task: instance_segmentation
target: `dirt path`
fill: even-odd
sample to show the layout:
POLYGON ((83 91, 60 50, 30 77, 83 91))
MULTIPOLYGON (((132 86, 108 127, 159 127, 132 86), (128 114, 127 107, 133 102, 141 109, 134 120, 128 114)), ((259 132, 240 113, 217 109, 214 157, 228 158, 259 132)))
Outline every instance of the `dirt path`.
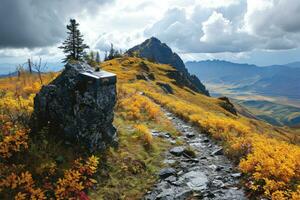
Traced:
MULTIPOLYGON (((198 130, 169 112, 164 110, 167 117, 171 120, 178 131, 182 133, 181 139, 185 141, 185 145, 175 147, 166 152, 164 163, 165 162, 168 167, 161 170, 159 174, 160 179, 155 185, 152 190, 147 193, 145 197, 146 200, 165 200, 204 199, 213 199, 240 200, 247 199, 243 190, 238 187, 239 183, 240 173, 234 171, 232 163, 224 156, 222 148, 210 139, 205 134, 201 134, 198 130), (195 155, 188 149, 194 149, 195 155)), ((153 136, 167 138, 172 144, 176 141, 167 133, 160 132, 153 130, 152 132, 153 136)))

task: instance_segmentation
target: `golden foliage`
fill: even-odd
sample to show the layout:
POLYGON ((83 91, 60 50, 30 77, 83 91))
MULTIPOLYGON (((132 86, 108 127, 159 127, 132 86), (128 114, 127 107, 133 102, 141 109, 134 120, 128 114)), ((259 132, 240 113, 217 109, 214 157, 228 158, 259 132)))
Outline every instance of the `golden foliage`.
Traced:
POLYGON ((247 186, 256 192, 264 193, 265 196, 270 197, 277 199, 281 196, 288 198, 290 198, 292 193, 288 192, 287 191, 293 188, 295 184, 299 184, 300 176, 300 151, 299 147, 283 142, 273 139, 258 135, 253 135, 249 140, 251 143, 251 151, 246 158, 242 159, 239 165, 242 172, 243 172, 250 177, 248 179, 249 183, 247 186))
POLYGON ((153 141, 153 137, 147 126, 142 124, 137 124, 139 125, 135 125, 135 127, 134 127, 136 131, 135 131, 139 140, 141 140, 145 148, 149 150, 152 146, 153 141))
POLYGON ((299 186, 300 176, 300 147, 277 139, 271 138, 266 135, 262 135, 258 133, 245 122, 223 115, 217 115, 202 108, 194 104, 188 103, 181 99, 150 92, 145 93, 157 102, 163 105, 174 113, 198 126, 205 132, 211 134, 213 138, 223 141, 227 148, 227 154, 237 160, 241 159, 239 164, 240 170, 244 173, 247 178, 247 182, 246 186, 256 194, 261 194, 269 198, 276 199, 288 199, 297 197, 297 192, 294 190, 299 186))
MULTIPOLYGON (((97 170, 99 159, 95 156, 91 156, 86 160, 81 158, 76 160, 72 168, 65 170, 64 175, 61 179, 57 173, 57 165, 52 162, 42 163, 34 170, 39 180, 39 187, 37 187, 31 173, 28 171, 23 172, 24 167, 31 167, 20 164, 15 165, 15 160, 11 158, 18 152, 26 152, 29 148, 29 138, 28 136, 29 130, 23 126, 27 124, 33 109, 33 100, 35 93, 39 91, 41 87, 40 81, 36 75, 31 75, 27 73, 22 73, 20 77, 16 77, 1 79, 0 92, 0 181, 0 198, 9 199, 46 199, 45 193, 54 195, 58 199, 71 199, 87 197, 83 190, 90 188, 97 182, 93 177, 97 170)), ((57 75, 49 73, 43 76, 44 82, 49 82, 57 75)))
POLYGON ((15 174, 14 172, 9 175, 6 177, 0 180, 0 192, 6 193, 5 192, 9 191, 8 194, 14 193, 15 195, 14 199, 35 199, 39 200, 46 199, 45 195, 43 190, 35 187, 34 181, 31 174, 27 171, 23 172, 19 175, 15 174))
POLYGON ((131 90, 125 87, 121 87, 119 88, 118 97, 118 101, 117 106, 118 112, 124 119, 129 120, 139 120, 141 121, 154 120, 158 121, 160 118, 162 114, 159 107, 146 97, 140 94, 133 90, 131 90))
MULTIPOLYGON (((283 131, 266 124, 246 118, 232 115, 220 107, 216 99, 193 93, 189 89, 176 86, 170 78, 166 76, 166 71, 173 70, 170 66, 151 63, 137 58, 122 58, 111 60, 100 65, 103 68, 118 74, 118 102, 116 108, 116 115, 127 123, 134 123, 139 124, 134 127, 138 140, 142 142, 143 146, 149 148, 154 144, 152 136, 145 123, 161 123, 162 113, 159 107, 148 98, 149 97, 180 117, 194 124, 214 138, 221 141, 225 145, 227 155, 238 161, 240 170, 244 173, 246 185, 252 192, 272 199, 291 199, 296 200, 300 199, 300 187, 299 183, 300 177, 300 147, 286 142, 290 138, 287 129, 283 131), (155 74, 155 81, 136 80, 136 75, 141 72, 140 63, 145 62, 151 72, 155 74), (161 90, 155 83, 157 81, 165 82, 171 85, 174 91, 174 95, 163 94, 161 90)), ((20 152, 28 148, 28 130, 15 122, 24 123, 28 119, 33 108, 33 96, 41 87, 38 76, 24 73, 19 77, 13 77, 5 79, 0 79, 0 121, 1 125, 0 140, 0 167, 4 170, 0 171, 0 192, 9 190, 12 198, 21 199, 29 199, 32 195, 43 200, 45 191, 54 193, 53 197, 60 199, 77 198, 86 195, 84 190, 97 182, 93 177, 96 172, 98 161, 97 157, 91 157, 86 160, 82 159, 77 159, 72 167, 64 171, 63 178, 56 173, 57 166, 50 164, 41 165, 40 174, 47 171, 47 185, 40 185, 33 180, 31 174, 21 167, 8 162, 16 152, 20 152)), ((134 151, 129 156, 128 149, 142 148, 140 143, 130 141, 130 148, 124 144, 129 141, 123 141, 123 149, 114 161, 122 167, 116 171, 120 180, 125 174, 132 179, 131 174, 137 176, 145 171, 146 165, 136 157, 144 157, 144 161, 152 159, 134 151)), ((48 84, 57 74, 45 74, 42 81, 48 84)), ((117 184, 112 179, 111 184, 123 187, 123 191, 128 191, 127 187, 121 184, 117 184)), ((136 198, 132 192, 131 197, 136 198)), ((141 182, 135 182, 137 186, 141 182)), ((107 188, 111 190, 110 184, 107 188)))
POLYGON ((57 199, 67 199, 79 197, 83 192, 83 190, 92 187, 97 181, 91 177, 96 173, 99 160, 99 158, 95 156, 91 156, 85 162, 82 158, 75 160, 73 169, 66 170, 63 178, 61 178, 57 181, 57 185, 55 191, 55 195, 57 199))
POLYGON ((24 129, 21 128, 15 125, 15 126, 10 122, 4 122, 0 120, 0 147, 0 158, 8 158, 12 156, 14 152, 19 152, 23 149, 27 149, 28 147, 27 141, 28 139, 28 130, 24 129))

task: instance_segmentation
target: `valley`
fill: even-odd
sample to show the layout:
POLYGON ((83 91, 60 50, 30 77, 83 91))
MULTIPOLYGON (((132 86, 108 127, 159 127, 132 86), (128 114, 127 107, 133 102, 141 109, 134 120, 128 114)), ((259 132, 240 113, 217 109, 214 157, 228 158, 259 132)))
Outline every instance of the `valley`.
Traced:
POLYGON ((234 102, 246 107, 250 112, 258 118, 274 125, 283 126, 299 126, 300 108, 300 88, 297 77, 300 76, 299 70, 297 63, 289 64, 295 67, 285 66, 272 66, 260 67, 253 65, 241 64, 215 60, 216 61, 210 61, 190 62, 186 63, 187 67, 191 73, 195 73, 204 83, 210 92, 211 95, 216 97, 223 96, 229 96, 234 102))

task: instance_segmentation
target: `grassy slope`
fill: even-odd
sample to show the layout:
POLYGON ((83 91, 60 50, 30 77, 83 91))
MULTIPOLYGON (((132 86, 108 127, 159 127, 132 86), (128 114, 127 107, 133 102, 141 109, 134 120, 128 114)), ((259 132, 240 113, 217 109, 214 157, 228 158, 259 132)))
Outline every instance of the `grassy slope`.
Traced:
POLYGON ((288 141, 293 140, 297 137, 291 129, 287 128, 282 128, 274 127, 268 124, 261 121, 248 118, 241 116, 235 116, 225 110, 219 106, 220 100, 195 93, 187 88, 181 88, 174 84, 172 79, 168 78, 165 71, 174 69, 167 65, 156 64, 137 58, 122 58, 120 59, 115 59, 111 61, 108 61, 102 64, 102 68, 106 70, 117 74, 118 80, 118 85, 126 85, 126 87, 130 87, 142 92, 147 92, 147 91, 159 94, 167 97, 171 97, 175 100, 186 102, 191 105, 195 105, 202 109, 206 112, 217 117, 226 117, 237 121, 245 124, 253 129, 259 133, 265 134, 282 139, 288 141), (136 75, 141 73, 143 71, 139 65, 141 61, 145 62, 149 66, 151 70, 155 75, 156 80, 150 81, 136 80, 136 75), (156 82, 163 82, 167 83, 172 87, 174 91, 174 95, 166 95, 160 87, 156 85, 156 82))
POLYGON ((251 101, 247 101, 239 100, 238 103, 246 107, 251 110, 251 112, 257 116, 259 118, 268 122, 272 124, 279 125, 297 126, 300 122, 300 108, 284 105, 270 102, 266 101, 257 101, 255 100, 251 101))
POLYGON ((300 149, 298 145, 291 145, 288 143, 299 144, 299 135, 294 129, 275 127, 262 121, 233 115, 219 106, 220 100, 199 94, 196 94, 187 88, 181 88, 174 84, 174 80, 167 77, 166 70, 173 70, 170 66, 152 63, 138 58, 120 58, 103 63, 102 66, 105 70, 116 73, 118 77, 118 86, 121 87, 131 88, 137 92, 142 92, 157 102, 182 118, 193 123, 216 139, 221 141, 226 148, 227 155, 239 162, 240 169, 245 173, 246 181, 253 195, 260 194, 273 198, 277 197, 282 199, 291 197, 298 198, 293 191, 297 190, 297 185, 299 185, 299 178, 300 174, 297 169, 300 167, 300 149), (155 76, 155 81, 136 80, 136 74, 146 74, 152 72, 155 76), (173 95, 165 93, 155 82, 164 82, 170 85, 174 91, 173 95), (139 66, 141 62, 145 62, 149 69, 148 73, 139 66), (281 174, 286 172, 288 166, 290 173, 284 176, 281 174), (259 169, 263 167, 263 172, 259 169), (274 167, 278 171, 273 171, 274 167), (286 158, 287 153, 290 155, 286 158), (293 190, 288 192, 287 189, 293 190))
MULTIPOLYGON (((149 132, 141 133, 137 133, 136 125, 142 125, 150 129, 154 129, 164 131, 176 135, 177 133, 170 125, 171 122, 167 119, 156 105, 146 97, 137 93, 129 88, 123 88, 121 82, 124 80, 129 81, 128 77, 119 78, 118 89, 118 102, 115 109, 115 114, 114 125, 118 128, 119 144, 119 149, 109 149, 106 154, 100 153, 101 163, 99 169, 97 190, 90 191, 89 195, 94 199, 140 199, 157 178, 157 172, 163 165, 163 153, 170 147, 169 143, 160 138, 152 138, 149 132)), ((35 178, 37 185, 42 184, 43 180, 42 174, 45 166, 55 165, 57 169, 57 176, 62 176, 64 170, 70 169, 73 165, 73 161, 79 157, 86 157, 86 151, 79 146, 67 145, 58 137, 50 136, 46 131, 35 134, 30 138, 28 150, 18 156, 16 162, 24 164, 26 170, 30 171, 35 178), (59 158, 59 163, 56 162, 59 158)), ((0 79, 0 114, 8 111, 19 120, 17 117, 25 114, 26 124, 33 109, 33 100, 34 94, 40 90, 41 85, 37 75, 31 75, 27 73, 23 73, 20 78, 16 77, 12 77, 0 79), (19 102, 15 95, 21 95, 21 101, 19 102)), ((46 85, 60 73, 49 73, 42 76, 46 85)), ((127 76, 129 74, 123 73, 127 76)))
MULTIPOLYGON (((135 127, 138 123, 144 125, 151 129, 157 129, 170 132, 176 136, 177 132, 171 128, 169 121, 164 117, 158 107, 141 93, 141 92, 186 120, 190 121, 212 135, 216 139, 221 141, 227 149, 228 155, 238 161, 254 149, 261 155, 267 150, 260 151, 261 145, 267 147, 272 158, 273 152, 283 152, 288 149, 290 155, 286 160, 281 156, 276 156, 275 167, 280 172, 288 167, 293 174, 295 165, 290 163, 297 163, 298 147, 288 144, 289 142, 299 143, 299 135, 292 129, 275 127, 260 121, 240 116, 234 116, 219 106, 220 100, 195 93, 187 88, 181 88, 175 85, 173 80, 166 76, 166 70, 172 70, 171 66, 152 63, 138 58, 119 58, 102 63, 101 67, 106 70, 118 74, 118 102, 115 110, 116 114, 114 123, 118 129, 120 145, 118 150, 111 149, 107 152, 106 159, 101 155, 103 161, 98 179, 98 186, 96 190, 89 193, 92 199, 139 199, 155 180, 157 171, 162 165, 163 152, 171 145, 158 138, 146 139, 138 134, 135 127), (155 81, 136 80, 136 74, 149 73, 142 69, 140 62, 144 62, 155 76, 155 81), (155 82, 166 82, 174 89, 174 95, 166 94, 155 82), (146 146, 145 142, 151 144, 151 148, 146 146), (242 149, 246 146, 252 149, 242 149), (257 144, 252 141, 261 141, 257 144), (283 143, 277 141, 287 141, 283 143), (260 135, 265 136, 261 139, 260 135)), ((28 80, 30 84, 20 81, 15 78, 0 79, 0 89, 13 92, 19 87, 23 90, 25 99, 39 90, 37 77, 33 80, 28 80), (32 89, 34 85, 38 86, 32 89), (10 84, 15 82, 18 84, 10 84)), ((68 168, 72 160, 78 156, 75 152, 62 150, 57 153, 56 141, 47 141, 47 149, 39 148, 31 150, 34 155, 52 153, 51 157, 47 157, 49 162, 59 155, 68 158, 64 166, 59 167, 68 168)), ((251 167, 246 164, 245 177, 253 181, 251 167)), ((267 178, 274 177, 281 181, 281 174, 261 174, 267 178)), ((41 158, 30 168, 35 169, 45 160, 41 158)), ((288 183, 286 187, 295 190, 289 183, 289 178, 296 175, 290 175, 285 179, 288 183)), ((49 74, 44 79, 50 80, 56 75, 49 74)), ((271 171, 265 163, 261 163, 267 171, 271 171)), ((256 155, 257 159, 270 161, 266 158, 261 158, 256 155)), ((61 144, 58 149, 66 149, 61 144)), ((29 99, 29 108, 33 101, 29 99)), ((32 147, 42 146, 42 144, 37 144, 32 147)), ((246 162, 251 161, 250 157, 246 162)), ((259 162, 254 159, 254 163, 259 162)))

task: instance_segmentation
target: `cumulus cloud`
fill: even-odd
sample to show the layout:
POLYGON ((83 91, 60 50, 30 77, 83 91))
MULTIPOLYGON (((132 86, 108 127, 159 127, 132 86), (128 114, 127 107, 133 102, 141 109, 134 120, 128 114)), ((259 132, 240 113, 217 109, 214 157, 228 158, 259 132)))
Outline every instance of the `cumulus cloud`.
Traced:
POLYGON ((99 36, 94 45, 92 48, 94 49, 98 49, 103 52, 108 51, 110 50, 111 44, 113 44, 115 49, 118 49, 125 50, 135 45, 140 42, 141 42, 145 39, 143 36, 143 32, 139 31, 127 33, 123 33, 117 31, 113 32, 105 33, 99 36))
POLYGON ((118 48, 127 49, 139 43, 148 37, 155 36, 172 47, 177 52, 184 56, 200 54, 225 56, 242 55, 246 52, 261 50, 284 50, 300 47, 300 0, 170 0, 132 0, 128 1, 120 0, 53 0, 49 1, 35 0, 1 0, 0 9, 0 24, 1 28, 0 35, 0 56, 19 55, 23 53, 27 55, 40 55, 45 56, 54 54, 64 56, 54 47, 65 38, 65 25, 69 18, 77 18, 80 24, 80 29, 85 37, 85 42, 93 49, 104 51, 109 49, 111 42, 118 48), (31 49, 24 50, 24 46, 31 49), (15 48, 20 49, 15 52, 15 48))
POLYGON ((256 49, 276 50, 289 49, 299 47, 300 31, 300 24, 298 19, 300 18, 300 1, 296 0, 241 0, 237 1, 233 0, 226 3, 222 1, 212 1, 207 5, 203 5, 204 0, 198 0, 199 5, 194 7, 188 13, 186 8, 175 8, 169 9, 161 19, 146 29, 145 30, 145 36, 154 35, 178 49, 184 53, 206 53, 229 52, 241 52, 250 51, 256 49))
POLYGON ((112 1, 106 0, 53 0, 49 1, 31 0, 1 0, 0 11, 0 24, 1 28, 0 35, 0 47, 4 47, 21 48, 26 47, 30 48, 47 46, 52 45, 60 41, 64 36, 66 19, 82 14, 95 14, 98 10, 99 6, 112 1))

